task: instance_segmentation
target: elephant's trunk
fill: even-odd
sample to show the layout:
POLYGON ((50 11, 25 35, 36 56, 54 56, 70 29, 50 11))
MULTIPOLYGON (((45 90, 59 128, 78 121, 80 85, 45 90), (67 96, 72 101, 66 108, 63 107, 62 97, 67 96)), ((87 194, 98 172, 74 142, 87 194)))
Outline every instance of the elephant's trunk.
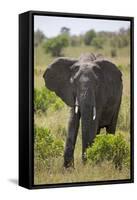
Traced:
MULTIPOLYGON (((79 106, 77 97, 76 96, 75 105, 75 114, 79 113, 78 112, 79 106)), ((93 106, 93 118, 91 119, 95 120, 96 118, 96 108, 97 107, 93 106)))

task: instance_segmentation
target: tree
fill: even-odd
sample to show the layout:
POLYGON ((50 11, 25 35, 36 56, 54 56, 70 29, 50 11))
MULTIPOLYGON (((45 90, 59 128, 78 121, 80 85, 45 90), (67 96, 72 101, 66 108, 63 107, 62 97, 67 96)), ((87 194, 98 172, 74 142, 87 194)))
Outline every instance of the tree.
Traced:
POLYGON ((91 45, 92 44, 96 49, 102 49, 104 44, 104 38, 100 37, 95 37, 92 41, 91 45))
POLYGON ((117 48, 123 48, 129 45, 130 41, 130 29, 129 28, 127 29, 121 28, 118 33, 111 38, 110 43, 111 46, 117 48))
POLYGON ((65 34, 69 35, 70 33, 70 29, 66 27, 62 27, 60 31, 61 34, 65 34))
POLYGON ((44 34, 41 30, 37 29, 39 30, 35 31, 34 36, 34 46, 36 46, 36 47, 46 38, 44 34))
POLYGON ((85 33, 84 40, 85 45, 90 45, 92 41, 96 36, 96 32, 92 29, 93 30, 90 30, 85 33))
POLYGON ((63 48, 68 46, 69 43, 68 38, 67 36, 63 34, 64 35, 60 35, 56 37, 49 39, 47 41, 44 46, 45 50, 47 53, 51 53, 52 56, 60 56, 63 48))

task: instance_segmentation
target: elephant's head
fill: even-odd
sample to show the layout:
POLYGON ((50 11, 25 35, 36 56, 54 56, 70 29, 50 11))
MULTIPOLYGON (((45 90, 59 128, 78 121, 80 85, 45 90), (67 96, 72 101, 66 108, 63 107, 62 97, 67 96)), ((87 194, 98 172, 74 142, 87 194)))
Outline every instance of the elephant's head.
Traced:
POLYGON ((80 107, 84 104, 89 105, 93 110, 94 114, 93 119, 95 119, 95 111, 96 113, 95 106, 95 96, 94 92, 95 82, 95 77, 93 77, 93 75, 92 70, 93 70, 92 66, 95 65, 91 62, 95 60, 95 56, 91 54, 84 54, 78 59, 72 59, 63 57, 57 58, 54 62, 49 65, 45 72, 43 76, 47 88, 55 92, 67 105, 72 107, 76 105, 75 109, 76 113, 79 105, 80 107))

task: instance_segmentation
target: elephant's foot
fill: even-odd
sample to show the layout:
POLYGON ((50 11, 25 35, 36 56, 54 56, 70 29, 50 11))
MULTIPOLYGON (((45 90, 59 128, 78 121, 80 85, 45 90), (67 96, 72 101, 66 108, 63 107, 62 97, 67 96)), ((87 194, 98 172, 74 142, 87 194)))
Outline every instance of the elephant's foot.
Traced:
POLYGON ((74 168, 74 158, 68 160, 64 160, 64 167, 67 168, 74 168))
POLYGON ((87 163, 87 159, 86 152, 82 154, 82 163, 85 165, 87 163))

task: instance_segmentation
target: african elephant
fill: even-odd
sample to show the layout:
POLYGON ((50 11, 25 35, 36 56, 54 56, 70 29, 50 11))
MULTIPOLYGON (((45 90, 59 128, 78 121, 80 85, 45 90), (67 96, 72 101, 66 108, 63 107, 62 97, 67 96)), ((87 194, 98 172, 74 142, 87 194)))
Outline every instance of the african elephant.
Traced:
POLYGON ((89 145, 91 145, 96 135, 100 133, 100 129, 105 127, 107 133, 115 133, 118 115, 121 102, 123 84, 122 86, 122 75, 120 71, 116 66, 116 65, 104 58, 90 53, 82 54, 79 59, 73 59, 64 57, 60 57, 54 60, 54 62, 50 64, 43 75, 45 82, 46 87, 51 90, 55 92, 67 105, 71 107, 71 111, 68 129, 68 135, 67 137, 64 155, 64 167, 74 166, 74 150, 78 131, 80 118, 81 118, 82 136, 82 160, 86 162, 86 150, 89 145))

